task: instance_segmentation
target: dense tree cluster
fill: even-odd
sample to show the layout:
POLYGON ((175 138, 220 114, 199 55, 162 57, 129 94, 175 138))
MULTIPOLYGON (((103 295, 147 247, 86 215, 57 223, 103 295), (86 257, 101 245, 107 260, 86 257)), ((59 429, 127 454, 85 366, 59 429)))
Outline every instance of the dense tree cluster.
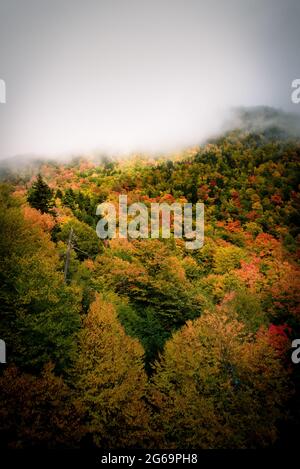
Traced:
POLYGON ((203 146, 168 158, 149 159, 139 156, 120 162, 105 160, 101 163, 79 159, 69 164, 46 163, 39 168, 39 175, 2 184, 0 194, 0 338, 6 341, 8 363, 0 368, 1 409, 0 414, 0 447, 87 447, 236 448, 268 447, 280 443, 291 427, 299 429, 299 372, 290 359, 290 342, 300 334, 299 294, 300 290, 299 251, 299 142, 270 135, 234 131, 203 146), (205 206, 205 244, 200 250, 187 250, 182 239, 112 240, 101 242, 95 233, 97 204, 106 201, 117 204, 118 196, 126 192, 129 202, 203 202, 205 206), (68 277, 63 281, 67 250, 69 254, 68 277))

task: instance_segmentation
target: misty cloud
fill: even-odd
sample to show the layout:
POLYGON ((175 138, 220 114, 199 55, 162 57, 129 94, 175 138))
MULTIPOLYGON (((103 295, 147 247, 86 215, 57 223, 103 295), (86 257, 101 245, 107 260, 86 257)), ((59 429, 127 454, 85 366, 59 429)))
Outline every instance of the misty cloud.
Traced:
POLYGON ((291 82, 300 75, 300 58, 298 49, 300 41, 300 3, 296 0, 171 0, 127 0, 86 0, 0 0, 0 76, 6 82, 7 103, 0 107, 0 157, 28 153, 43 155, 85 152, 96 150, 117 153, 137 151, 163 151, 197 143, 221 129, 231 107, 265 105, 283 108, 287 111, 300 112, 300 107, 291 102, 291 82))

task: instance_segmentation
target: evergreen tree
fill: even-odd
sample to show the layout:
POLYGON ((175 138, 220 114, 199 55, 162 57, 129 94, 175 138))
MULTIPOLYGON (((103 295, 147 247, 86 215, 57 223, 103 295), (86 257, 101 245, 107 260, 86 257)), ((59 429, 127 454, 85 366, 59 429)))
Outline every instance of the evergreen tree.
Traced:
POLYGON ((53 191, 42 178, 42 177, 39 173, 37 179, 33 184, 31 188, 28 193, 27 199, 30 205, 34 208, 41 211, 43 213, 49 213, 54 204, 53 199, 53 191))

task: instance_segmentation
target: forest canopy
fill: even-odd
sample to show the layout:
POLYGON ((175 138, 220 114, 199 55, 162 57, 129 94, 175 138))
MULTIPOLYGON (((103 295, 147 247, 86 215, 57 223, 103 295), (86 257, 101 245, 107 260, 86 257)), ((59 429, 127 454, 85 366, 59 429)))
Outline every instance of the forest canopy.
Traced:
POLYGON ((22 168, 17 174, 3 171, 0 193, 0 337, 7 344, 7 363, 0 368, 1 409, 0 414, 0 446, 16 448, 41 447, 239 448, 280 447, 300 428, 299 369, 291 361, 291 341, 300 337, 299 294, 300 290, 299 259, 299 140, 269 127, 258 132, 248 128, 231 131, 200 146, 173 155, 150 157, 136 155, 126 160, 78 158, 68 163, 44 162, 31 169, 22 168), (202 249, 187 250, 183 239, 120 239, 100 240, 96 233, 96 206, 106 200, 117 205, 119 194, 126 194, 130 203, 203 203, 205 207, 205 239, 202 249), (68 270, 64 276, 68 251, 68 270))

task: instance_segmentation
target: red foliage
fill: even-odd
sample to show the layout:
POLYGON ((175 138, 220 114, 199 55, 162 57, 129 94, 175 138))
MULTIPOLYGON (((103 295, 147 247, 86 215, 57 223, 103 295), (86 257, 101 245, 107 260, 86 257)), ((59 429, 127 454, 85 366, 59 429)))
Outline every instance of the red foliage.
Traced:
POLYGON ((253 210, 251 211, 246 214, 246 218, 249 220, 253 221, 259 217, 259 214, 255 211, 253 210))
POLYGON ((259 254, 262 258, 263 257, 268 254, 272 253, 280 247, 280 242, 271 235, 267 233, 261 233, 256 237, 254 245, 259 249, 259 254))
POLYGON ((230 232, 235 233, 240 231, 241 229, 241 225, 239 220, 234 220, 236 221, 229 221, 227 224, 226 229, 230 232))
POLYGON ((277 351, 280 356, 284 354, 288 349, 290 345, 290 340, 289 338, 292 331, 292 330, 287 324, 277 325, 271 324, 268 329, 269 341, 270 345, 277 351))
POLYGON ((173 195, 169 194, 165 194, 165 195, 161 197, 160 202, 162 203, 164 202, 171 203, 175 202, 175 197, 174 199, 173 195))
POLYGON ((207 200, 209 196, 210 188, 206 184, 201 187, 198 188, 197 194, 200 199, 205 201, 206 200, 207 200))
POLYGON ((282 200, 281 196, 279 194, 275 194, 271 196, 271 200, 273 204, 274 203, 276 205, 281 205, 283 201, 282 200))
POLYGON ((260 262, 260 258, 255 257, 250 261, 252 262, 248 262, 241 260, 241 268, 236 270, 235 272, 238 277, 239 278, 251 289, 255 290, 257 282, 263 278, 263 276, 260 272, 259 266, 260 262))
POLYGON ((288 338, 290 335, 292 331, 291 327, 289 326, 286 323, 281 325, 277 325, 271 324, 269 327, 269 333, 272 335, 280 335, 286 338, 288 338))

